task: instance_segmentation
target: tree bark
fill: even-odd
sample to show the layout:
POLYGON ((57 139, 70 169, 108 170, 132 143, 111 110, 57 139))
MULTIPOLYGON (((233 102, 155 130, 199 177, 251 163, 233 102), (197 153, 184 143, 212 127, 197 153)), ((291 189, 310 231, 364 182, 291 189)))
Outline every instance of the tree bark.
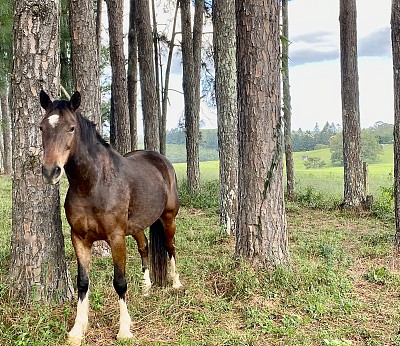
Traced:
POLYGON ((138 147, 137 122, 137 90, 138 78, 137 80, 138 72, 138 47, 137 36, 136 17, 137 15, 136 0, 130 0, 129 24, 128 43, 128 73, 127 77, 128 87, 128 104, 130 124, 131 140, 131 150, 136 150, 138 147))
POLYGON ((123 40, 123 0, 106 0, 108 16, 110 47, 110 55, 112 75, 112 113, 111 120, 113 123, 114 134, 109 136, 114 140, 110 143, 122 154, 125 154, 131 150, 130 130, 128 108, 127 83, 127 74, 125 68, 125 60, 123 40))
POLYGON ((159 137, 159 127, 158 116, 157 97, 155 79, 154 56, 152 41, 153 42, 150 19, 150 15, 149 0, 137 0, 137 15, 138 49, 139 67, 141 91, 142 108, 144 131, 144 144, 146 149, 159 151, 159 146, 160 142, 159 137))
POLYGON ((344 177, 344 194, 343 207, 358 208, 362 207, 365 199, 361 154, 361 142, 360 138, 361 134, 360 121, 359 94, 357 48, 357 25, 356 0, 340 0, 340 46, 341 68, 341 85, 343 137, 344 177))
POLYGON ((393 67, 394 89, 394 176, 395 186, 394 190, 395 208, 395 217, 396 231, 394 244, 396 252, 400 252, 400 0, 392 0, 391 19, 391 33, 392 45, 393 67))
POLYGON ((13 144, 13 193, 11 257, 9 275, 11 283, 9 295, 26 303, 39 300, 48 302, 56 299, 65 300, 72 298, 73 291, 66 264, 64 252, 64 242, 61 225, 60 200, 58 186, 44 184, 41 174, 41 159, 42 149, 38 126, 42 116, 39 100, 40 89, 44 89, 54 97, 58 96, 60 78, 59 65, 59 24, 60 4, 58 0, 45 0, 38 2, 20 0, 14 2, 14 64, 12 80, 13 144))
POLYGON ((69 12, 71 43, 71 50, 72 68, 75 90, 80 92, 82 98, 80 107, 80 111, 97 125, 97 130, 102 133, 100 89, 98 42, 97 43, 95 14, 92 0, 69 0, 69 12))
POLYGON ((0 93, 0 99, 2 115, 2 127, 3 149, 3 163, 4 173, 8 175, 11 174, 12 163, 11 160, 12 156, 11 137, 11 121, 9 104, 8 99, 9 101, 9 96, 7 91, 0 93))
POLYGON ((289 77, 289 34, 288 25, 289 21, 288 16, 288 0, 282 0, 282 33, 283 37, 282 42, 282 67, 283 101, 284 125, 284 139, 285 151, 287 187, 287 199, 293 203, 295 195, 295 187, 294 164, 292 149, 291 130, 291 101, 289 77))
MULTIPOLYGON (((194 41, 192 34, 190 8, 191 0, 180 0, 181 16, 182 44, 183 76, 184 108, 184 112, 186 135, 187 167, 187 183, 189 191, 193 192, 199 190, 200 186, 199 151, 199 108, 197 105, 196 96, 199 90, 195 83, 200 83, 200 79, 196 79, 196 74, 194 46, 194 41)), ((198 4, 199 0, 196 0, 196 11, 199 7, 198 4)), ((199 15, 195 13, 195 22, 199 15)))
POLYGON ((213 5, 213 31, 216 99, 218 127, 219 159, 220 201, 220 224, 225 234, 236 234, 238 186, 238 152, 237 129, 238 124, 237 115, 237 89, 236 85, 237 81, 236 58, 236 28, 235 3, 230 0, 214 0, 213 5))
POLYGON ((289 259, 288 240, 284 200, 282 152, 282 136, 280 88, 280 55, 279 0, 267 0, 261 3, 255 0, 236 0, 237 29, 238 102, 239 142, 239 204, 236 245, 236 257, 243 257, 253 265, 268 268, 287 263, 289 259))

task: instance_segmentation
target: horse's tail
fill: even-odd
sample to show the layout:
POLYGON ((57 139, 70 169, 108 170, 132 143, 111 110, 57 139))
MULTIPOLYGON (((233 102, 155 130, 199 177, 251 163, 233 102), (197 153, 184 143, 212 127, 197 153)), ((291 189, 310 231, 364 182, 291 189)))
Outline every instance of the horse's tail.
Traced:
POLYGON ((162 287, 166 286, 167 282, 167 263, 168 257, 166 248, 165 244, 165 240, 164 227, 159 219, 150 226, 149 238, 150 242, 150 265, 152 274, 152 278, 155 285, 162 287))

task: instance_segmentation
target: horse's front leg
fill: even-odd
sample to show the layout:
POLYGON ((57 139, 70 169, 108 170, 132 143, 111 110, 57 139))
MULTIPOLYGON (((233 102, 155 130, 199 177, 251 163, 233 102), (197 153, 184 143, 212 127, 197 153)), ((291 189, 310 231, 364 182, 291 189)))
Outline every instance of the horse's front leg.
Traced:
POLYGON ((114 264, 114 278, 113 283, 115 290, 119 296, 120 316, 120 326, 119 331, 117 335, 117 339, 123 339, 132 338, 133 336, 130 331, 131 319, 127 308, 125 295, 127 290, 127 284, 125 276, 126 258, 126 249, 125 234, 121 235, 115 236, 109 240, 109 244, 111 248, 112 255, 114 264))
POLYGON ((151 284, 149 269, 148 248, 148 241, 143 231, 142 231, 135 233, 133 236, 137 243, 137 245, 138 251, 141 257, 142 264, 143 282, 142 291, 144 296, 148 296, 150 294, 151 284))
POLYGON ((78 298, 77 311, 74 326, 68 334, 68 343, 74 345, 80 345, 82 341, 88 322, 89 302, 89 269, 91 258, 91 249, 92 243, 79 238, 72 230, 71 237, 77 259, 78 271, 77 280, 78 298))

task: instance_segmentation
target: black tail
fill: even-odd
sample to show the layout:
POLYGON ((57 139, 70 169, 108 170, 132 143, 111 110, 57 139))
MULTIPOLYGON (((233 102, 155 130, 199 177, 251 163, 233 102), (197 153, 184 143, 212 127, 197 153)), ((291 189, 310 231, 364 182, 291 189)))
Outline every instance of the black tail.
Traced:
POLYGON ((165 287, 167 284, 167 263, 168 257, 166 248, 165 243, 165 238, 164 229, 162 224, 159 219, 151 225, 149 234, 150 242, 150 265, 152 276, 152 280, 154 284, 161 287, 165 287))

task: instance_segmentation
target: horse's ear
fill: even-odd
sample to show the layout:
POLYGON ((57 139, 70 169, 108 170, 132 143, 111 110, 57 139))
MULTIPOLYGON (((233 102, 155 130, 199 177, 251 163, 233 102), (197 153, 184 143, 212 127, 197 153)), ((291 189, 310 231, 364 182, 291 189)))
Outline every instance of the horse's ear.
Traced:
POLYGON ((81 96, 79 92, 77 90, 72 96, 70 100, 70 106, 73 111, 74 111, 79 108, 81 101, 81 96))
POLYGON ((46 92, 42 90, 40 92, 40 103, 43 109, 44 108, 46 111, 52 104, 52 102, 50 98, 46 92))

